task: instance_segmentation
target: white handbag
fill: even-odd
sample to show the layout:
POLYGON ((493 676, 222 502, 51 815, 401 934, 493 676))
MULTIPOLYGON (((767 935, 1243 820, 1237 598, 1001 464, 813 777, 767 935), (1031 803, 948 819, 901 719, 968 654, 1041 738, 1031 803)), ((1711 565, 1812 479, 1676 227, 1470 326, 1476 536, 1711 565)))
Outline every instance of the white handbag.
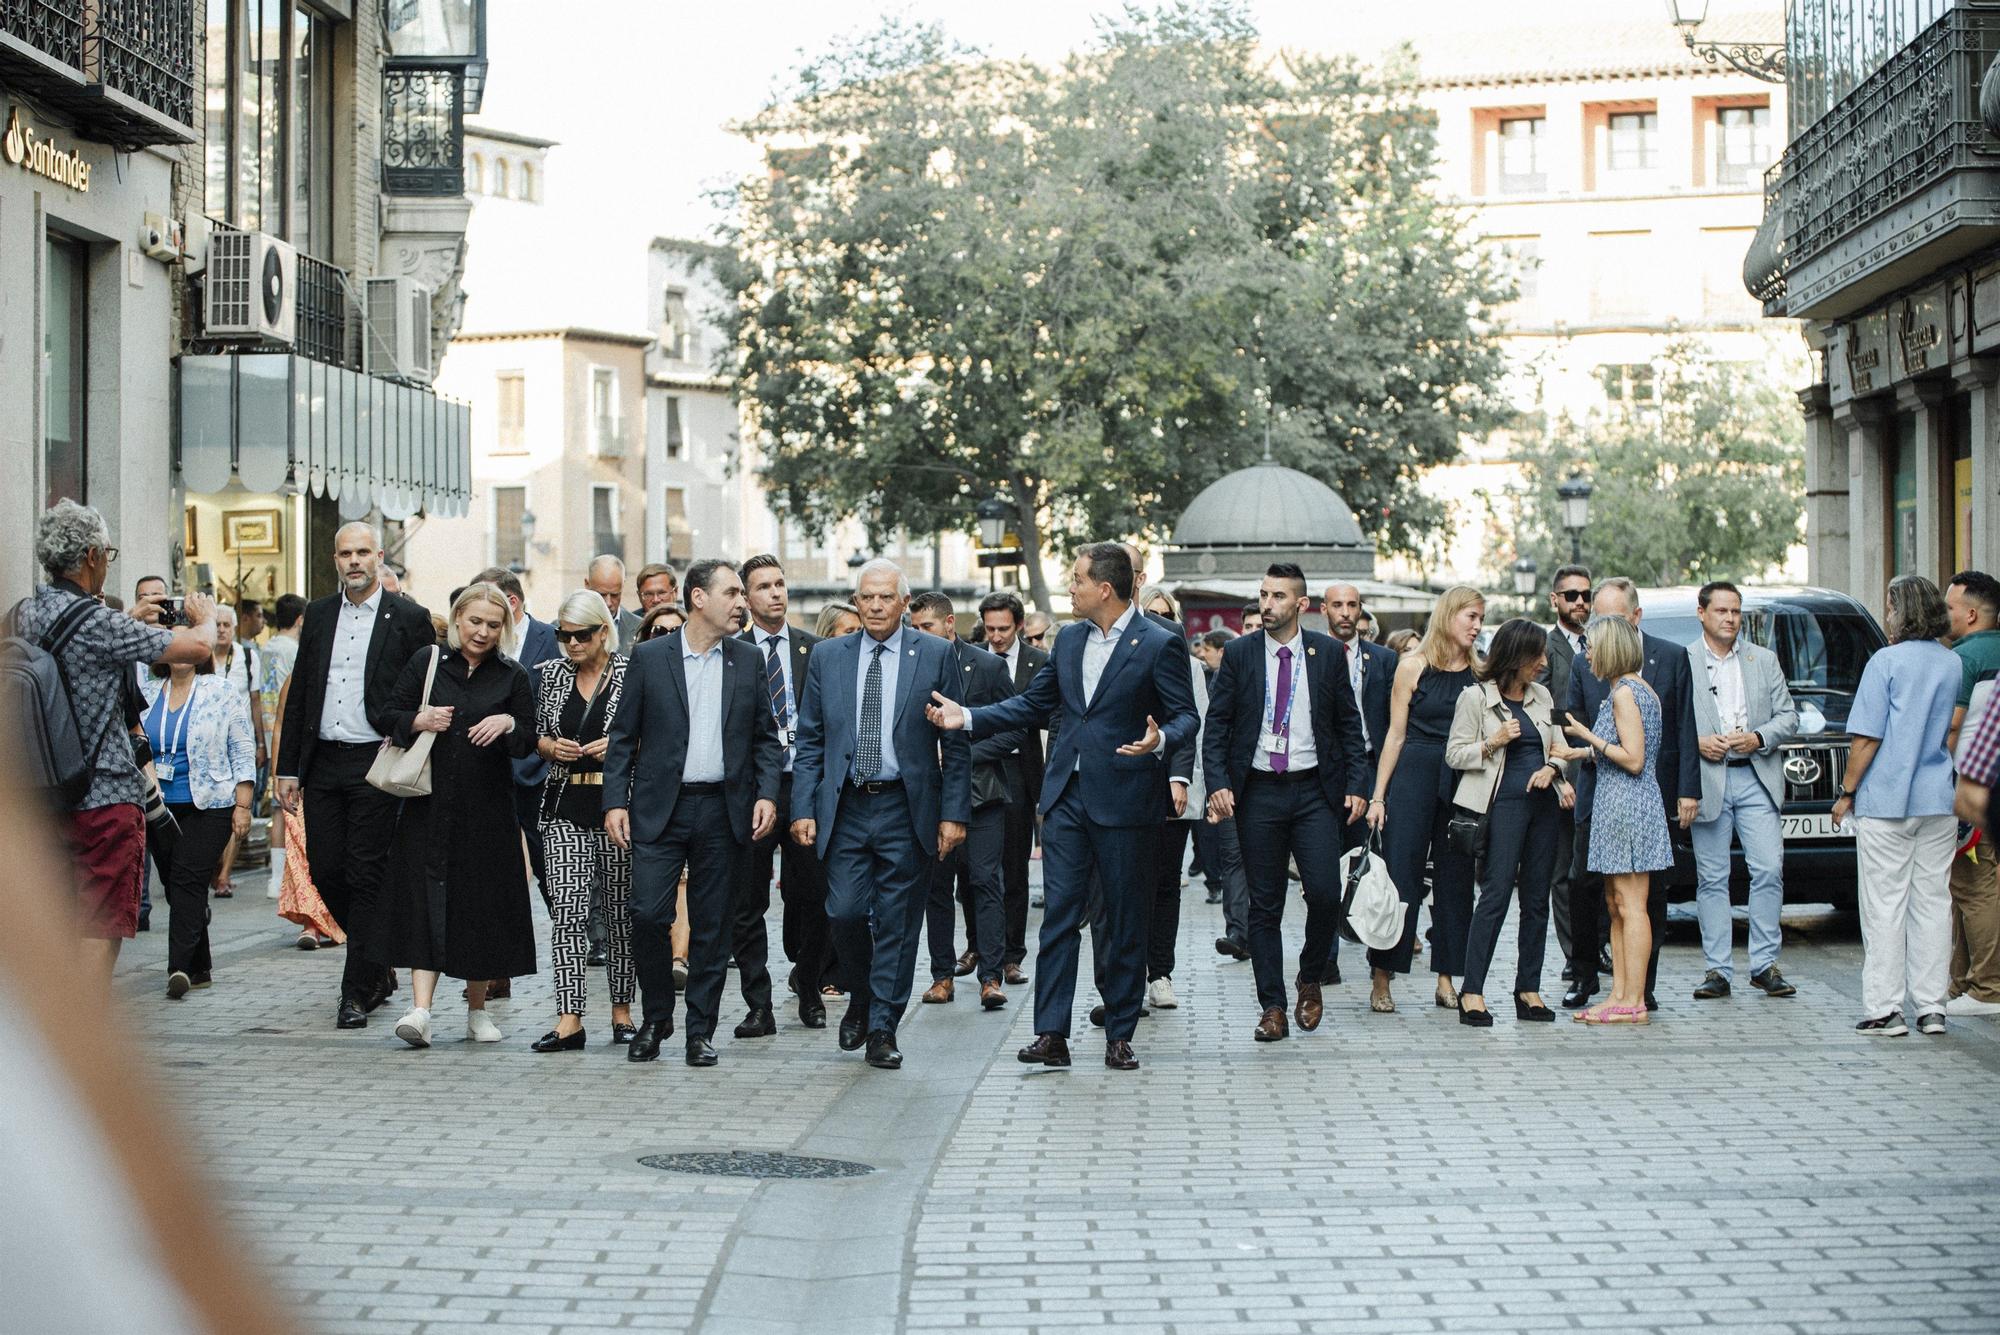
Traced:
MULTIPOLYGON (((387 740, 383 742, 366 776, 367 783, 394 796, 405 798, 430 796, 432 791, 431 752, 436 733, 422 732, 407 749, 387 740)), ((429 707, 433 682, 441 656, 439 648, 433 645, 418 711, 429 707)))
POLYGON ((1389 950, 1401 940, 1405 923, 1405 909, 1379 849, 1379 841, 1372 836, 1368 844, 1350 850, 1341 858, 1342 888, 1340 931, 1351 941, 1378 950, 1389 950))

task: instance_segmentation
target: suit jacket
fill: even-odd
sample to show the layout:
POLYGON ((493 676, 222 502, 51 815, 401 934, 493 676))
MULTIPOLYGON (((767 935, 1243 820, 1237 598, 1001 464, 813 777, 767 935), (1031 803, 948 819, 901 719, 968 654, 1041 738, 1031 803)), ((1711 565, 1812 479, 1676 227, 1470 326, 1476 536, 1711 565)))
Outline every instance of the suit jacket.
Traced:
MULTIPOLYGON (((1318 787, 1332 808, 1343 813, 1346 796, 1367 796, 1373 777, 1366 763, 1358 710, 1347 674, 1347 658, 1339 641, 1322 632, 1301 629, 1292 644, 1305 652, 1295 660, 1303 670, 1317 757, 1318 787)), ((1211 790, 1226 785, 1240 797, 1253 771, 1267 698, 1273 686, 1267 679, 1267 635, 1261 629, 1228 642, 1211 693, 1203 740, 1203 760, 1211 790)), ((1299 683, 1294 679, 1294 712, 1299 683)))
MULTIPOLYGON (((1169 779, 1178 778, 1192 782, 1198 762, 1199 727, 1184 743, 1164 748, 1166 755, 1167 775, 1169 779)), ((1177 638, 1185 650, 1189 644, 1187 629, 1182 623, 1153 612, 1142 612, 1145 619, 1177 638)), ((1190 678, 1195 665, 1190 651, 1188 656, 1190 678)), ((1191 678, 1188 686, 1192 693, 1191 678)))
MULTIPOLYGON (((1021 795, 1020 799, 1032 804, 1040 801, 1045 757, 1041 728, 1029 726, 1023 733, 1018 756, 1014 757, 1021 795)), ((1021 641, 1011 682, 1013 693, 1017 694, 1024 690, 1048 660, 1048 652, 1021 641)))
MULTIPOLYGON (((819 638, 794 626, 787 629, 788 641, 791 647, 790 676, 794 710, 798 710, 803 697, 807 660, 813 648, 821 642, 819 638)), ((755 627, 754 623, 739 634, 738 638, 757 648, 755 627)), ((761 682, 766 669, 763 654, 759 649, 759 673, 761 682)), ((780 812, 781 824, 790 819, 787 813, 780 812)), ((767 681, 764 688, 767 701, 769 697, 767 681)))
MULTIPOLYGON (((633 840, 652 842, 664 836, 680 793, 690 728, 682 630, 641 643, 627 661, 619 706, 608 733, 604 787, 605 811, 629 807, 633 840)), ((739 843, 750 843, 754 802, 777 799, 783 752, 762 685, 761 659, 754 648, 730 636, 719 642, 723 653, 722 730, 725 800, 732 833, 739 843)))
MULTIPOLYGON (((515 660, 533 677, 542 663, 562 656, 555 637, 553 624, 539 621, 530 616, 515 660)), ((550 764, 536 752, 512 762, 515 782, 522 786, 537 786, 543 783, 550 764)))
POLYGON ((1358 650, 1364 657, 1362 690, 1356 703, 1366 727, 1366 747, 1372 753, 1378 753, 1390 727, 1390 704, 1399 656, 1387 646, 1358 638, 1352 644, 1343 646, 1350 654, 1358 650))
MULTIPOLYGON (((1782 810, 1785 794, 1780 746, 1796 734, 1798 715, 1782 666, 1771 651, 1739 637, 1738 648, 1748 722, 1747 729, 1760 735, 1764 745, 1750 756, 1750 766, 1778 808, 1782 810)), ((1719 699, 1712 686, 1704 641, 1699 638, 1687 649, 1697 736, 1723 732, 1719 711, 1719 699)), ((1719 816, 1726 787, 1728 761, 1700 759, 1700 820, 1711 820, 1719 816)))
MULTIPOLYGON (((976 809, 1020 797, 1019 776, 1009 774, 1016 769, 1013 753, 1032 729, 1025 726, 1002 731, 971 742, 971 806, 976 809)), ((946 694, 971 707, 994 704, 1012 697, 1016 693, 1001 659, 955 637, 950 643, 958 665, 958 695, 946 694)))
MULTIPOLYGON (((917 842, 929 855, 936 856, 939 822, 969 823, 972 811, 970 742, 962 732, 943 732, 930 723, 924 711, 934 690, 949 696, 961 689, 957 654, 941 639, 904 626, 894 705, 884 722, 893 744, 917 842)), ((807 658, 806 685, 799 704, 799 731, 794 758, 791 820, 815 820, 817 849, 824 858, 838 813, 842 792, 849 784, 857 743, 858 711, 855 686, 866 630, 823 641, 807 658)))
MULTIPOLYGON (((1554 701, 1563 702, 1569 698, 1569 687, 1576 651, 1565 633, 1557 626, 1547 627, 1547 664, 1538 680, 1549 688, 1549 692, 1554 701)), ((1587 725, 1591 720, 1583 720, 1587 725)))
MULTIPOLYGON (((304 614, 294 672, 295 680, 287 698, 277 771, 283 777, 304 778, 318 743, 342 592, 312 601, 304 614)), ((384 590, 378 605, 366 657, 363 708, 371 728, 386 737, 393 726, 388 716, 400 673, 416 652, 437 642, 428 612, 411 598, 384 590)))
MULTIPOLYGON (((1645 661, 1641 675, 1660 698, 1664 728, 1655 769, 1671 829, 1677 817, 1677 803, 1682 797, 1697 798, 1700 792, 1699 755, 1695 729, 1691 679, 1685 648, 1649 634, 1641 634, 1645 661)), ((1608 686, 1591 672, 1586 660, 1573 663, 1565 709, 1586 727, 1594 726, 1597 711, 1608 694, 1608 686)), ((1579 823, 1590 820, 1597 770, 1588 759, 1576 771, 1575 816, 1579 823)))
POLYGON ((1057 717, 1039 806, 1047 813, 1074 780, 1093 821, 1106 826, 1129 827, 1163 823, 1168 817, 1168 756, 1192 746, 1202 722, 1194 704, 1191 662, 1183 636, 1135 615, 1112 648, 1091 701, 1085 702, 1082 668, 1085 641, 1098 630, 1088 621, 1071 622, 1058 632, 1050 662, 1038 672, 1026 690, 1004 702, 973 712, 971 732, 976 737, 1024 725, 1046 726, 1057 717), (1144 756, 1120 755, 1117 748, 1144 736, 1148 716, 1160 726, 1163 744, 1144 756))
POLYGON ((617 642, 614 648, 616 652, 629 654, 633 646, 642 618, 627 609, 622 609, 615 616, 615 627, 617 642))

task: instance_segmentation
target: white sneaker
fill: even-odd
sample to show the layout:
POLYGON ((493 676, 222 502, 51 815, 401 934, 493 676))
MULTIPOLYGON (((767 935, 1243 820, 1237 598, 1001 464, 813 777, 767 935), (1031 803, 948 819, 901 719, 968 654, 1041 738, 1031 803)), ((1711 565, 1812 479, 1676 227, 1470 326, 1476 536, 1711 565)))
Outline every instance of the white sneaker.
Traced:
POLYGON ((475 1009, 468 1012, 467 1031, 468 1038, 472 1041, 486 1043, 498 1042, 502 1040, 502 1033, 484 1009, 475 1009))
POLYGON ((1946 1014, 1956 1018, 2000 1016, 2000 1003, 1982 1001, 1967 993, 1948 1001, 1945 1007, 1946 1014))
POLYGON ((431 1026, 431 1016, 428 1008, 414 1007, 396 1023, 394 1032, 397 1037, 412 1047, 423 1048, 430 1046, 431 1026))
POLYGON ((1147 987, 1147 1004, 1150 1009, 1176 1009, 1178 1004, 1169 976, 1153 980, 1147 987))

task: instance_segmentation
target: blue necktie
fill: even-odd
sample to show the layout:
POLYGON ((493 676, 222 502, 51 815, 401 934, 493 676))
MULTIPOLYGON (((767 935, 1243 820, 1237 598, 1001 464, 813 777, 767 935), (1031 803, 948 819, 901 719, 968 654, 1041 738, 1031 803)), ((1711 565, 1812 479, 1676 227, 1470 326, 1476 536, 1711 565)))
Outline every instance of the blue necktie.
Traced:
POLYGON ((864 782, 875 779, 881 767, 882 747, 881 727, 882 717, 882 672, 881 657, 887 647, 879 641, 874 644, 863 690, 857 740, 855 771, 857 780, 864 782))

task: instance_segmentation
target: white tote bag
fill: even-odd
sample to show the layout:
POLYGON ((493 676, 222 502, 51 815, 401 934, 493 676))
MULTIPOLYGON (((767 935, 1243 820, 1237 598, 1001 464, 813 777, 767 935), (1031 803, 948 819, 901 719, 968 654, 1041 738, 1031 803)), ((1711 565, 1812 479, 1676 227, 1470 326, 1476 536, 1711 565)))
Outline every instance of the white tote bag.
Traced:
POLYGON ((1372 836, 1368 844, 1350 850, 1341 858, 1342 886, 1342 918, 1340 930, 1352 942, 1378 950, 1390 949, 1400 941, 1404 930, 1405 909, 1379 849, 1379 839, 1372 836))
MULTIPOLYGON (((424 732, 417 735, 411 746, 403 748, 388 740, 384 741, 365 778, 369 784, 391 795, 405 798, 429 796, 432 792, 431 751, 436 734, 424 732)), ((418 711, 429 707, 433 682, 441 656, 441 650, 434 644, 418 711)))

